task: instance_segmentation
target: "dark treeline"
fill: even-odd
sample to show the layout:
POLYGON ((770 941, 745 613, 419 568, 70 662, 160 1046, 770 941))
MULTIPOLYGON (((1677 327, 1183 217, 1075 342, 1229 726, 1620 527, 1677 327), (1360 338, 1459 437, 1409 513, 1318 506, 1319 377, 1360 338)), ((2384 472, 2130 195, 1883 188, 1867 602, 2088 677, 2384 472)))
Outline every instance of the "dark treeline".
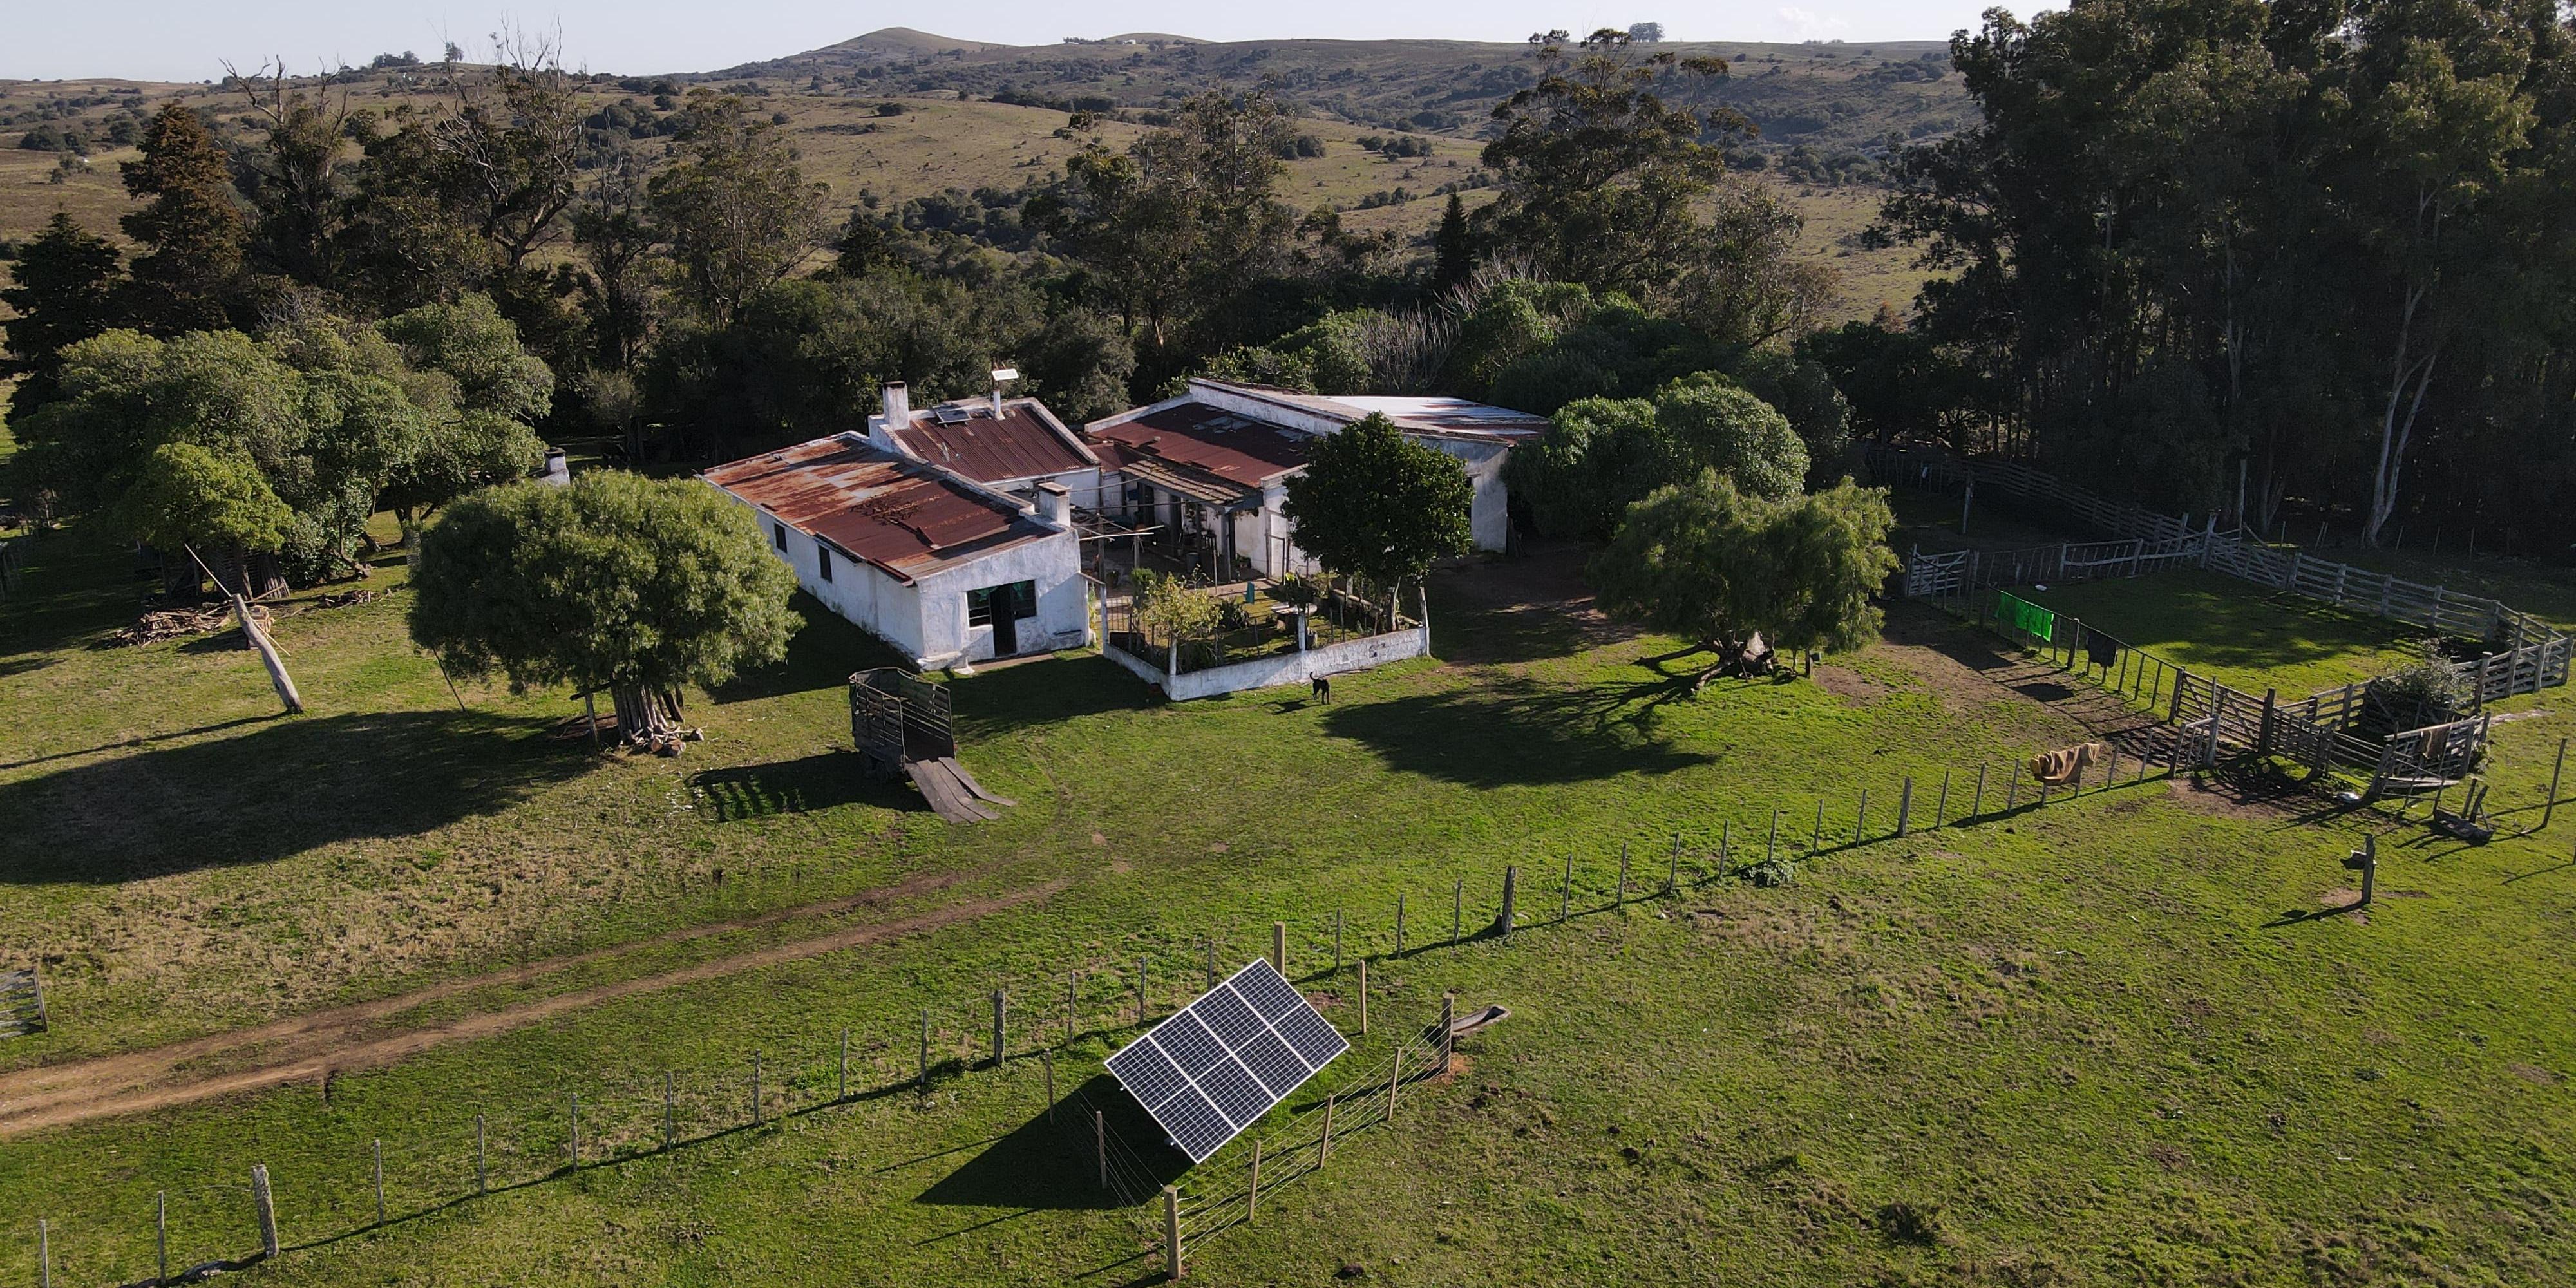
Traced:
POLYGON ((1964 448, 2024 452, 2067 475, 2171 508, 2236 517, 2242 479, 2244 523, 2269 532, 2288 504, 2384 543, 2411 522, 2419 540, 2438 524, 2561 549, 2576 535, 2576 514, 2563 505, 2576 470, 2576 38, 2554 0, 2085 0, 2025 24, 2000 11, 1954 40, 1953 59, 1985 116, 1975 129, 1908 153, 1881 234, 1917 246, 1947 276, 1925 288, 1911 333, 1855 328, 1813 343, 1844 379, 1866 431, 1936 436, 1964 448))

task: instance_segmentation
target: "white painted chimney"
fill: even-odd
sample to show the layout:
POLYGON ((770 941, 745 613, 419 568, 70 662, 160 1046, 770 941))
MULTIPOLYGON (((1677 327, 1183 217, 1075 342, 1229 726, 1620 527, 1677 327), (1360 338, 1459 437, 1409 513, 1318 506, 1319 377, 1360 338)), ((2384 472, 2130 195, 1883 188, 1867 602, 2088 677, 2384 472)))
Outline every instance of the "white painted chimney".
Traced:
POLYGON ((549 448, 546 453, 543 470, 540 476, 542 482, 555 486, 569 486, 571 481, 566 453, 560 448, 549 448))
POLYGON ((908 427, 912 418, 907 385, 902 382, 889 382, 882 387, 882 413, 872 428, 870 437, 872 445, 887 450, 896 450, 893 435, 895 429, 908 427))
POLYGON ((1039 516, 1049 523, 1061 529, 1071 529, 1072 523, 1069 488, 1052 480, 1037 484, 1039 516))

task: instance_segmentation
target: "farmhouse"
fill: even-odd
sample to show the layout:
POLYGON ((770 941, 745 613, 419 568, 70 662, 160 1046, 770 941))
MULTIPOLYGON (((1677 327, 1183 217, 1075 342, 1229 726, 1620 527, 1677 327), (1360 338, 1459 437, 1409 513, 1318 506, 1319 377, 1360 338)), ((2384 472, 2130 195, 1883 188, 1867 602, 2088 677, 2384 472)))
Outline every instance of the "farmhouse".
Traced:
POLYGON ((757 512, 775 554, 795 570, 801 587, 841 616, 889 643, 922 670, 1088 644, 1093 640, 1088 585, 1082 576, 1068 489, 1048 474, 1005 480, 1029 484, 1025 499, 960 473, 846 432, 716 467, 698 477, 757 512))
POLYGON ((988 398, 951 402, 920 410, 912 409, 906 384, 893 382, 882 387, 882 411, 869 419, 869 443, 882 450, 907 456, 995 489, 1031 497, 1041 483, 1056 482, 1086 505, 1099 487, 1100 459, 1083 439, 1063 425, 1043 403, 1033 398, 1007 399, 997 390, 988 398))
POLYGON ((1316 395, 1244 382, 1192 378, 1183 394, 1092 423, 1086 427, 1098 459, 1100 508, 1133 523, 1165 526, 1189 545, 1240 561, 1267 576, 1301 570, 1306 557, 1294 545, 1292 526, 1283 513, 1286 480, 1303 468, 1311 442, 1371 414, 1384 414, 1404 435, 1460 459, 1473 486, 1472 539, 1476 550, 1500 551, 1507 545, 1510 525, 1502 465, 1513 445, 1542 436, 1550 424, 1544 417, 1454 398, 1316 395))

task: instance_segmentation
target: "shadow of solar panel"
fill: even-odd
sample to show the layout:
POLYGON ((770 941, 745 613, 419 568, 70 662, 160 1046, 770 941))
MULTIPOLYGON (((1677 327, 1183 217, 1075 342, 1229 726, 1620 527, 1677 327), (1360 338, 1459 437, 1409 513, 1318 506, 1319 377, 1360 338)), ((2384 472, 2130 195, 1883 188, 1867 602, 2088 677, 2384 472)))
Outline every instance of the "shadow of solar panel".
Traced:
POLYGON ((1331 1025, 1310 1009, 1301 1008, 1285 1015, 1276 1022, 1277 1030, 1306 1062, 1318 1069, 1350 1048, 1349 1044, 1331 1025))
POLYGON ((1313 1073, 1313 1068, 1276 1035, 1265 1032, 1236 1051, 1238 1059, 1276 1097, 1284 1097, 1313 1073))
POLYGON ((1266 1027, 1250 1006, 1227 986, 1222 986, 1192 1003, 1189 1010, 1204 1023, 1229 1050, 1238 1049, 1266 1031, 1266 1027))
POLYGON ((1197 1078, 1197 1086, 1238 1129, 1250 1126, 1277 1098, 1239 1065, 1230 1060, 1197 1078))
POLYGON ((1240 972, 1230 983, 1262 1019, 1272 1020, 1289 1011, 1303 1007, 1306 999, 1265 961, 1256 963, 1256 968, 1240 972))
POLYGON ((1110 1071, 1150 1113, 1176 1094, 1188 1088, 1186 1079, 1153 1039, 1134 1042, 1106 1062, 1110 1071))
POLYGON ((1236 1133, 1237 1129, 1229 1122, 1198 1091, 1186 1089, 1155 1112, 1156 1119, 1171 1135, 1172 1142, 1195 1163, 1204 1161, 1236 1133))
POLYGON ((1184 1011, 1156 1028, 1151 1035, 1184 1074, 1195 1078, 1225 1060, 1226 1048, 1188 1011, 1184 1011))

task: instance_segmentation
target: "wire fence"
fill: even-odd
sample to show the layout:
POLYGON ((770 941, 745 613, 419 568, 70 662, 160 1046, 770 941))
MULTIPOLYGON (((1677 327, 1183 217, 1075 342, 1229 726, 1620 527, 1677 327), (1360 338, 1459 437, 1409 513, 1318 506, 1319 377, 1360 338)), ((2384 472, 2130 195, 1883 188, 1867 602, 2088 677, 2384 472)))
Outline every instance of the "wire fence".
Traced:
MULTIPOLYGON (((1212 1162, 1175 1174, 1181 1156, 1158 1138, 1135 1138, 1137 1112, 1088 1089, 1058 1063, 1068 1049, 1095 1038, 1113 1044, 1175 1011, 1238 962, 1215 931, 1188 949, 1122 957, 1094 953, 1058 974, 1022 975, 991 991, 920 1010, 898 1030, 831 1027, 714 1066, 643 1073, 592 1073, 554 1099, 501 1106, 458 1105, 438 1122, 399 1121, 338 1166, 280 1175, 264 1208, 246 1173, 171 1175, 153 1203, 122 1217, 26 1214, 43 1225, 0 1257, 0 1280, 50 1285, 157 1283, 185 1276, 190 1267, 255 1263, 269 1227, 287 1252, 599 1167, 689 1148, 789 1117, 933 1089, 951 1080, 1039 1063, 1053 1094, 1046 1107, 1063 1147, 1101 1176, 1119 1207, 1159 1240, 1153 1201, 1176 1174, 1183 1240, 1209 1237, 1253 1217, 1253 1195, 1313 1176, 1345 1139, 1385 1126, 1407 1089, 1435 1076, 1440 1054, 1424 1028, 1396 1028, 1397 1046, 1297 1092, 1272 1126, 1234 1141, 1212 1162)), ((2170 739, 2160 747, 2120 750, 2063 785, 2033 780, 2018 759, 1904 776, 1842 796, 1822 795, 1592 847, 1569 847, 1539 863, 1455 869, 1429 891, 1406 881, 1362 918, 1342 907, 1275 918, 1269 944, 1293 980, 1358 993, 1327 999, 1347 1033, 1370 1006, 1366 967, 1513 936, 1722 882, 1794 880, 1799 864, 1937 829, 1974 826, 2170 777, 2197 764, 2187 747, 2170 739)), ((1383 982, 1380 1001, 1406 1007, 1414 986, 1383 982)))

